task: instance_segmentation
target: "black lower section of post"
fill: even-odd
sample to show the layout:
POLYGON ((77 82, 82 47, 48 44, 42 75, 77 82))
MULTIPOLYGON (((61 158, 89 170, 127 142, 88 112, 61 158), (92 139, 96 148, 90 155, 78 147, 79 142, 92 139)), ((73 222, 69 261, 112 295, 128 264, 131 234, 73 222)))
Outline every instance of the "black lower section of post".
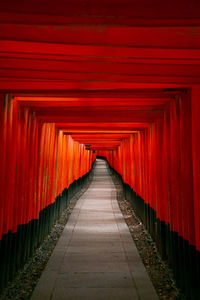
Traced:
POLYGON ((24 265, 28 258, 32 255, 34 251, 41 243, 44 239, 49 233, 54 223, 58 219, 62 212, 67 206, 70 200, 76 193, 80 191, 81 187, 85 184, 88 178, 90 172, 85 175, 72 183, 69 188, 64 190, 61 195, 56 198, 55 202, 47 206, 47 207, 40 211, 38 219, 33 219, 27 224, 19 225, 17 228, 17 232, 13 234, 10 230, 7 234, 3 235, 0 241, 0 268, 1 272, 0 277, 0 293, 7 285, 8 281, 12 280, 17 270, 18 270, 24 265))
POLYGON ((151 208, 149 204, 146 204, 144 200, 138 195, 134 191, 129 185, 124 183, 121 175, 118 173, 110 166, 111 173, 121 181, 123 188, 124 198, 130 202, 133 207, 136 214, 141 220, 149 232, 156 243, 158 249, 163 260, 166 260, 173 271, 177 284, 181 289, 186 296, 187 299, 195 300, 200 299, 200 252, 196 250, 195 246, 190 245, 188 241, 183 239, 178 233, 171 230, 170 228, 170 224, 166 224, 165 222, 158 219, 155 210, 151 208))

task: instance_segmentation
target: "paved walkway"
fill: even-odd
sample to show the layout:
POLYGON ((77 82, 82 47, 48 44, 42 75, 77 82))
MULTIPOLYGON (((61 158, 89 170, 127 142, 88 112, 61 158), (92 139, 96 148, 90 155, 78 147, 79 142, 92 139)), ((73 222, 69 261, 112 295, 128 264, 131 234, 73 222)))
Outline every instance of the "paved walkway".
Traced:
POLYGON ((116 190, 105 161, 98 159, 94 171, 94 177, 88 189, 79 199, 59 240, 47 265, 33 293, 31 300, 62 300, 66 299, 95 300, 127 300, 131 299, 150 300, 156 300, 158 297, 142 263, 135 245, 130 234, 117 203, 116 196, 116 190))

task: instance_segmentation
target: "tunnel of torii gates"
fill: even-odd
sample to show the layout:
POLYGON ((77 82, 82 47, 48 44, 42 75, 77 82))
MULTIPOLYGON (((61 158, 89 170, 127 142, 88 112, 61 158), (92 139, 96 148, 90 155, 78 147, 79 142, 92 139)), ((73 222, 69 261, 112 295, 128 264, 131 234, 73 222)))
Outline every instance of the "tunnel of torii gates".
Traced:
POLYGON ((123 182, 125 198, 131 200, 136 212, 152 235, 163 258, 167 260, 174 273, 177 283, 185 292, 189 299, 199 299, 200 259, 200 98, 200 1, 158 1, 98 0, 56 1, 48 0, 37 2, 8 0, 0 2, 0 183, 1 289, 5 286, 45 237, 71 197, 85 182, 97 155, 105 157, 110 165, 111 169, 123 182))

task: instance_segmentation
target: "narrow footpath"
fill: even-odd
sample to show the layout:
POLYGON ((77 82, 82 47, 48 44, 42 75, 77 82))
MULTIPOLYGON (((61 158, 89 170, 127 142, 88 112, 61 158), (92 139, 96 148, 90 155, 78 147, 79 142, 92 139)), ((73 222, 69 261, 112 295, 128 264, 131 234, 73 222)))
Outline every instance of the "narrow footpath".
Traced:
POLYGON ((69 300, 73 299, 90 300, 132 300, 136 299, 145 300, 157 300, 158 297, 145 269, 118 205, 115 186, 110 175, 106 162, 97 158, 96 162, 93 179, 87 191, 81 196, 76 205, 44 271, 32 295, 31 300, 69 300))

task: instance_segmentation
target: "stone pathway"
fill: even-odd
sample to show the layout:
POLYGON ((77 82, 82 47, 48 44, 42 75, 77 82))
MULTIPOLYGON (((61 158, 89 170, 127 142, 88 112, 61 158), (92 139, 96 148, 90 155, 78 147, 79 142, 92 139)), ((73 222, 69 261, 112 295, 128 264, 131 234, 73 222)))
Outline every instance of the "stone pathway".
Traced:
POLYGON ((69 300, 73 299, 88 300, 127 300, 131 299, 150 300, 157 300, 158 297, 145 269, 120 210, 116 198, 116 190, 105 161, 97 158, 93 179, 87 191, 79 199, 59 240, 48 263, 32 295, 31 300, 69 300))

